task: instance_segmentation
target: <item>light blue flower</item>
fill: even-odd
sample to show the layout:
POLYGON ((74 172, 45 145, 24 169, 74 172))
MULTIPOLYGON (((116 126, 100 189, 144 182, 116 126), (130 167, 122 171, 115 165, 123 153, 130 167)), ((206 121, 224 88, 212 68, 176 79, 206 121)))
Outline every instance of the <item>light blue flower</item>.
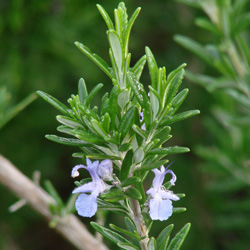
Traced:
POLYGON ((152 197, 149 202, 149 209, 150 207, 149 213, 152 220, 159 220, 161 221, 166 220, 172 215, 173 211, 172 200, 176 201, 180 198, 171 191, 165 189, 163 185, 162 185, 166 174, 168 173, 172 175, 172 179, 170 181, 172 185, 175 185, 176 177, 172 170, 168 170, 168 168, 165 169, 162 165, 160 170, 156 169, 152 170, 154 172, 155 176, 153 180, 153 187, 148 190, 147 194, 151 195, 152 197))
POLYGON ((90 159, 86 158, 87 166, 82 165, 78 165, 73 168, 71 175, 73 178, 79 176, 78 170, 81 168, 88 170, 91 176, 92 181, 82 185, 74 189, 72 193, 82 193, 78 197, 75 203, 76 209, 79 215, 86 217, 90 217, 94 216, 97 210, 97 198, 99 194, 111 188, 111 186, 105 183, 103 179, 111 178, 113 170, 112 161, 108 160, 104 160, 99 165, 99 161, 95 161, 92 163, 90 159), (85 194, 89 192, 91 194, 85 194))

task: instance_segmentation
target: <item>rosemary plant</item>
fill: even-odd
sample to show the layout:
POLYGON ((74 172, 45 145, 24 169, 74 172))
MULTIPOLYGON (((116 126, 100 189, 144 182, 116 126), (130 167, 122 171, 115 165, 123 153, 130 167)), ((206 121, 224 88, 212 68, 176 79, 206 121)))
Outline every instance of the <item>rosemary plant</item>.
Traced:
POLYGON ((146 46, 145 55, 141 57, 135 65, 130 66, 129 40, 131 29, 140 11, 140 7, 136 9, 129 20, 124 2, 120 3, 114 13, 115 21, 114 24, 103 6, 97 5, 99 11, 108 27, 107 36, 110 47, 109 52, 111 66, 87 47, 79 42, 75 42, 76 47, 94 62, 109 78, 113 86, 110 92, 103 95, 101 107, 91 106, 91 102, 104 85, 100 83, 88 91, 84 79, 79 79, 77 95, 72 95, 68 100, 70 108, 48 94, 41 91, 36 92, 63 114, 56 117, 60 125, 57 130, 71 137, 63 137, 55 135, 45 135, 49 140, 66 145, 78 147, 78 151, 72 155, 79 158, 79 164, 72 169, 71 177, 78 177, 80 168, 86 169, 91 177, 74 182, 77 186, 72 193, 80 193, 75 203, 78 214, 85 217, 93 217, 97 210, 107 210, 124 216, 126 228, 121 228, 116 225, 110 224, 110 229, 91 221, 94 229, 114 243, 121 249, 159 249, 179 249, 183 242, 190 228, 190 223, 186 224, 170 242, 170 234, 174 225, 167 225, 156 239, 150 235, 150 229, 154 220, 166 221, 173 213, 183 212, 187 209, 180 207, 173 207, 172 200, 176 205, 179 199, 185 196, 184 194, 175 194, 170 190, 175 184, 177 178, 172 170, 165 166, 168 162, 167 155, 189 152, 187 147, 171 146, 166 147, 162 145, 172 137, 170 125, 174 123, 198 114, 198 110, 188 111, 176 114, 188 93, 188 89, 184 89, 178 93, 184 74, 185 63, 167 75, 165 67, 158 67, 155 59, 150 49, 146 46), (150 72, 151 83, 145 88, 140 80, 146 61, 150 72), (155 175, 151 189, 145 190, 143 183, 153 171, 155 175), (164 181, 166 175, 172 178, 168 181, 164 181))

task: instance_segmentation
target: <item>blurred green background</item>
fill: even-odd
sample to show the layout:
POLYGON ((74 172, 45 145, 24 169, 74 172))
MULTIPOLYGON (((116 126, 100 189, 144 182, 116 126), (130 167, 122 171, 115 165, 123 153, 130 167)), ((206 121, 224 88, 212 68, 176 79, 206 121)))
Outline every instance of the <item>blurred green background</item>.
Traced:
MULTIPOLYGON (((37 90, 42 90, 54 96, 65 104, 70 95, 77 93, 77 84, 80 77, 84 78, 89 89, 101 82, 105 84, 103 91, 111 90, 111 82, 99 69, 74 46, 74 41, 80 41, 102 57, 108 60, 108 43, 106 37, 106 26, 95 6, 96 2, 89 0, 46 0, 42 1, 30 0, 0 0, 0 87, 5 86, 12 96, 11 105, 19 102, 29 94, 37 90)), ((193 148, 199 144, 205 145, 214 143, 205 125, 205 118, 209 116, 211 107, 218 98, 215 94, 208 93, 199 86, 185 80, 182 87, 191 89, 189 95, 181 110, 201 109, 201 115, 184 121, 172 126, 173 138, 168 145, 176 145, 190 147, 191 154, 170 156, 175 161, 173 169, 178 177, 174 193, 186 192, 186 197, 178 205, 187 207, 187 212, 173 216, 164 223, 169 224, 174 223, 176 233, 187 221, 192 223, 191 230, 182 249, 232 249, 233 243, 237 242, 237 249, 250 249, 249 237, 241 242, 242 233, 235 229, 221 231, 214 223, 213 202, 217 202, 216 193, 207 192, 206 185, 211 176, 200 168, 201 160, 194 153, 193 148)), ((55 117, 59 112, 39 98, 29 106, 0 131, 0 153, 12 161, 22 172, 31 177, 35 170, 39 170, 41 174, 41 186, 45 179, 50 179, 64 200, 68 198, 74 187, 70 174, 72 167, 80 161, 70 156, 75 150, 69 147, 58 145, 45 139, 43 135, 56 133, 57 122, 55 117)), ((178 33, 187 35, 202 42, 210 39, 209 34, 194 26, 194 18, 198 15, 204 15, 200 10, 193 9, 175 1, 161 0, 141 0, 137 1, 127 0, 126 5, 130 16, 139 5, 142 10, 133 28, 130 43, 130 51, 132 55, 131 66, 143 55, 145 46, 149 46, 154 54, 159 66, 166 66, 168 73, 184 62, 188 64, 187 69, 198 72, 209 71, 202 62, 173 41, 173 36, 178 33)), ((8 212, 8 207, 18 200, 6 188, 0 186, 1 205, 0 210, 0 249, 9 250, 21 249, 30 250, 57 249, 66 250, 74 248, 54 232, 43 219, 27 206, 12 214, 8 212)), ((99 2, 111 16, 119 1, 110 0, 99 2)), ((148 71, 146 66, 142 79, 146 87, 149 82, 148 71)), ((153 232, 158 233, 160 223, 154 223, 153 232)), ((111 214, 109 220, 117 219, 111 214)), ((89 223, 89 220, 81 218, 83 222, 89 223)), ((97 105, 100 98, 96 98, 97 105)))

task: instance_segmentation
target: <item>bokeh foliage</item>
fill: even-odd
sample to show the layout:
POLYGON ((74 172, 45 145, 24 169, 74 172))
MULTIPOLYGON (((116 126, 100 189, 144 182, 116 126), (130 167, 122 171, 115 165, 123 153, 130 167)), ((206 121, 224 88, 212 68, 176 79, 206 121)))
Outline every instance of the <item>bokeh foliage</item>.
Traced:
MULTIPOLYGON (((104 24, 96 9, 95 2, 91 0, 36 1, 12 0, 2 0, 0 4, 0 47, 1 51, 0 78, 0 87, 4 86, 11 95, 10 107, 19 102, 31 93, 39 89, 49 93, 61 100, 67 100, 70 93, 77 93, 77 85, 79 77, 84 77, 90 90, 98 81, 105 84, 100 96, 111 86, 108 77, 77 50, 74 45, 74 41, 81 41, 108 61, 106 36, 104 24)), ((41 171, 42 179, 50 179, 65 201, 73 189, 73 185, 70 179, 70 170, 78 161, 71 157, 72 149, 49 142, 43 136, 47 133, 53 133, 57 124, 54 118, 57 112, 41 100, 37 100, 0 130, 0 153, 7 157, 25 173, 30 177, 35 170, 41 171)), ((201 71, 213 72, 205 65, 201 65, 199 60, 179 47, 173 40, 173 34, 185 34, 203 42, 207 39, 211 39, 210 35, 197 29, 193 24, 195 14, 204 15, 201 10, 189 8, 182 4, 172 1, 163 0, 149 1, 137 1, 127 0, 126 5, 131 12, 141 5, 142 10, 136 24, 130 41, 131 51, 135 60, 139 59, 144 53, 145 46, 149 46, 153 52, 160 66, 166 65, 169 72, 185 61, 190 68, 201 71)), ((211 175, 201 173, 197 158, 191 153, 185 156, 174 156, 170 159, 175 161, 176 167, 175 171, 178 177, 177 191, 185 190, 186 198, 181 201, 180 205, 189 208, 183 216, 173 217, 169 219, 168 223, 175 223, 177 229, 183 225, 183 221, 192 221, 192 229, 183 249, 217 249, 224 249, 219 237, 212 221, 223 196, 212 190, 210 194, 206 193, 205 184, 211 179, 211 175)), ((10 249, 17 246, 21 249, 50 249, 54 248, 71 249, 61 238, 51 231, 46 223, 27 206, 13 214, 9 214, 7 208, 17 199, 1 186, 0 229, 0 249, 10 249), (28 236, 32 233, 32 238, 28 236)), ((220 124, 216 127, 211 126, 208 120, 215 119, 210 117, 205 120, 206 115, 210 115, 211 107, 215 101, 222 102, 226 110, 232 110, 237 113, 234 102, 225 95, 218 95, 216 91, 212 96, 200 88, 184 81, 183 88, 189 86, 190 92, 183 110, 198 108, 203 114, 191 120, 185 121, 180 125, 173 126, 175 142, 172 143, 192 148, 196 145, 205 142, 218 143, 207 133, 213 128, 220 137, 220 143, 230 148, 231 140, 222 134, 227 132, 220 124), (207 129, 199 120, 204 120, 207 129)), ((112 12, 118 1, 108 1, 101 3, 108 13, 112 12)), ((233 227, 230 234, 223 234, 224 240, 230 242, 232 234, 236 235, 241 232, 237 228, 233 227)), ((238 242, 238 249, 245 249, 247 242, 238 242)), ((156 223, 153 229, 157 233, 158 228, 156 223)), ((237 210, 232 206, 236 203, 231 203, 231 210, 237 210)), ((116 217, 107 217, 112 222, 116 217)), ((233 155, 239 156, 240 150, 233 155)), ((150 82, 147 78, 141 82, 150 82)), ((94 100, 97 104, 100 98, 94 100)), ((240 220, 239 225, 243 225, 240 220)))

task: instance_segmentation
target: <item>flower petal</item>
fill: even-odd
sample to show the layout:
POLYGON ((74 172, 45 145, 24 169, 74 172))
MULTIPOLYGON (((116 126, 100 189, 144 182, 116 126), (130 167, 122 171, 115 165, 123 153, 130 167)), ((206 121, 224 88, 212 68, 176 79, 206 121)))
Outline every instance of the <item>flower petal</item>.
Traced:
POLYGON ((90 217, 94 216, 97 210, 97 203, 96 196, 92 195, 82 194, 80 195, 79 195, 75 203, 76 209, 78 213, 78 214, 84 217, 90 217))
POLYGON ((174 200, 175 201, 180 200, 180 198, 175 194, 171 191, 167 190, 162 191, 164 190, 162 190, 160 193, 161 198, 174 200))
POLYGON ((74 189, 72 193, 81 193, 79 192, 84 193, 93 192, 93 191, 95 188, 95 186, 93 182, 88 182, 90 183, 87 183, 78 187, 74 189))
POLYGON ((75 178, 75 177, 79 176, 79 174, 78 169, 83 168, 85 168, 85 166, 81 164, 82 165, 77 165, 73 168, 71 173, 71 177, 75 178))
POLYGON ((113 171, 113 164, 111 160, 107 159, 105 160, 103 160, 99 165, 97 171, 98 171, 98 175, 104 180, 111 180, 113 179, 112 175, 113 171))
POLYGON ((173 208, 171 200, 165 199, 167 200, 160 199, 162 198, 157 195, 155 198, 151 199, 149 204, 150 208, 150 209, 149 213, 152 220, 159 220, 161 221, 166 220, 171 216, 173 212, 173 208))

